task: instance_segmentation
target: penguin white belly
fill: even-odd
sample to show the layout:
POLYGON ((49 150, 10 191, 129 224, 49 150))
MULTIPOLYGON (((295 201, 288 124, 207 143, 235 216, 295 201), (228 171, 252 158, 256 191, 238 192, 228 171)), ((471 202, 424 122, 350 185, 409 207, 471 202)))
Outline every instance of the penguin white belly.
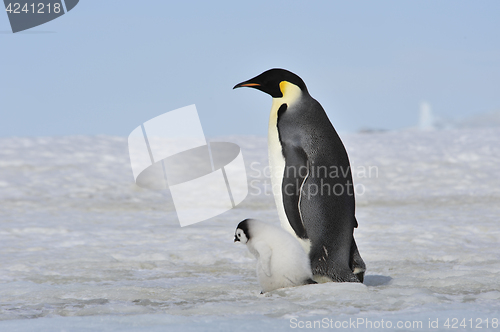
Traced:
POLYGON ((278 214, 282 228, 286 230, 293 235, 297 239, 304 249, 307 254, 310 250, 310 239, 305 240, 298 237, 289 222, 284 208, 282 190, 282 185, 285 168, 286 163, 282 151, 282 146, 279 137, 277 124, 278 110, 281 105, 286 102, 283 98, 273 98, 273 102, 270 115, 268 134, 268 154, 270 166, 272 188, 273 194, 277 208, 278 214))

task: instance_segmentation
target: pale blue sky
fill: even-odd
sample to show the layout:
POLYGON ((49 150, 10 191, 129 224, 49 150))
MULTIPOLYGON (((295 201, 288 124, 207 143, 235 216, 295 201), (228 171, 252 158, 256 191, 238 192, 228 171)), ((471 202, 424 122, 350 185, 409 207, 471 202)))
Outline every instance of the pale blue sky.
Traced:
POLYGON ((2 121, 0 136, 36 136, 101 134, 127 136, 136 126, 162 113, 196 103, 206 136, 252 134, 266 135, 271 97, 253 89, 232 90, 233 85, 274 67, 288 68, 303 78, 312 94, 324 107, 337 130, 344 132, 365 128, 398 129, 417 124, 419 102, 429 101, 437 115, 447 118, 458 118, 500 109, 500 1, 302 1, 218 1, 186 1, 173 4, 169 1, 110 1, 82 0, 72 11, 58 19, 22 33, 11 34, 6 13, 0 15, 0 112, 2 121))

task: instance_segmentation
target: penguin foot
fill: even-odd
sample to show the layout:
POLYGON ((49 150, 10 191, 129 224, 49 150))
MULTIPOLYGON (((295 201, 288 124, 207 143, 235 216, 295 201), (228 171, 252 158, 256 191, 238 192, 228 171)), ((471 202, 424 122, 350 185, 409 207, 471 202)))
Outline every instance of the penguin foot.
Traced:
POLYGON ((317 282, 310 278, 311 279, 307 279, 305 282, 305 284, 317 284, 317 282))
POLYGON ((362 283, 364 276, 364 271, 360 271, 356 274, 349 270, 333 271, 331 270, 326 273, 320 273, 316 272, 315 274, 313 271, 314 279, 315 281, 320 283, 331 282, 349 282, 362 283))

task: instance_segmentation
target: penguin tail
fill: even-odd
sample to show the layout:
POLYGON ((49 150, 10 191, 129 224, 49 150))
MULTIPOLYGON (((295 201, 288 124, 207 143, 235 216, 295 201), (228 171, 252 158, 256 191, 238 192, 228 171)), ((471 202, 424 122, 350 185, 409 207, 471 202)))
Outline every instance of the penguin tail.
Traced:
POLYGON ((364 281, 364 276, 365 272, 364 271, 358 272, 356 270, 352 273, 354 273, 357 278, 358 278, 359 282, 363 283, 364 281))
POLYGON ((364 275, 366 270, 366 266, 364 262, 359 253, 359 252, 353 236, 350 253, 350 265, 351 269, 361 283, 363 283, 364 279, 364 275))

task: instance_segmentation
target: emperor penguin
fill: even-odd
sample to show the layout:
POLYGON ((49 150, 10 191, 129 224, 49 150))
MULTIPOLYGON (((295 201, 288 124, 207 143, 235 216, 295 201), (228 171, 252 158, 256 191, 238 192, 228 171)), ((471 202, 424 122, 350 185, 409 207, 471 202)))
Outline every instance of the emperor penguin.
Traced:
POLYGON ((257 258, 257 277, 263 293, 271 291, 280 288, 291 287, 309 284, 315 284, 316 282, 312 280, 312 273, 308 256, 294 237, 287 232, 280 228, 254 219, 246 219, 239 223, 235 231, 235 235, 234 242, 239 242, 247 245, 248 250, 257 258))
POLYGON ((271 171, 271 183, 281 225, 299 240, 310 259, 312 272, 316 281, 353 282, 363 282, 366 267, 359 253, 353 234, 354 230, 358 225, 355 215, 355 204, 354 189, 349 159, 344 145, 319 102, 312 98, 303 80, 292 72, 282 69, 271 69, 251 79, 238 84, 233 88, 248 87, 257 89, 271 95, 273 99, 269 121, 268 138, 268 148, 271 171))

